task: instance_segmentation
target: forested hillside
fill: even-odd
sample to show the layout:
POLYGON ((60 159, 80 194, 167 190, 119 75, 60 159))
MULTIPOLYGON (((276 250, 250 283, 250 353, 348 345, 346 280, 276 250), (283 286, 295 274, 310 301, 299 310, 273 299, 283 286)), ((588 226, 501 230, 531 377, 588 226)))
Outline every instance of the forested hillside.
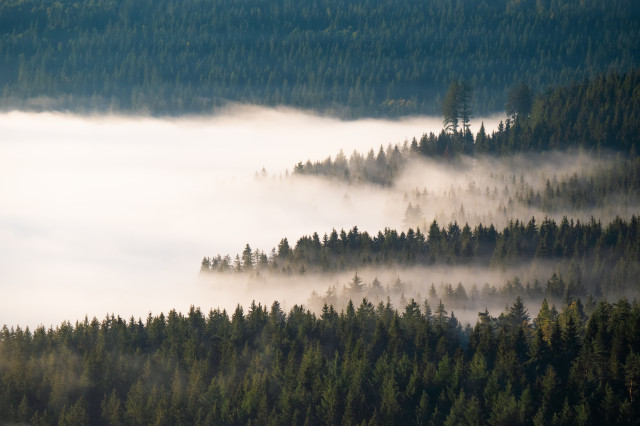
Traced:
POLYGON ((446 88, 454 78, 463 78, 473 86, 475 113, 482 114, 503 110, 509 88, 523 81, 535 92, 609 71, 624 72, 640 65, 640 5, 632 0, 610 2, 555 0, 430 1, 400 0, 315 0, 306 2, 241 0, 76 1, 8 0, 0 3, 0 106, 4 109, 14 108, 129 111, 161 114, 206 113, 228 101, 301 107, 336 113, 341 116, 429 114, 439 113, 446 88))
MULTIPOLYGON (((425 157, 453 159, 461 155, 489 155, 496 156, 520 153, 575 149, 599 152, 619 152, 633 160, 637 158, 640 142, 640 70, 634 70, 624 74, 609 74, 559 87, 529 99, 529 109, 526 113, 518 114, 508 111, 509 117, 495 132, 487 133, 482 123, 475 137, 470 131, 443 131, 438 135, 430 133, 401 145, 380 148, 377 153, 372 150, 365 156, 355 152, 348 158, 341 152, 332 160, 299 162, 293 169, 295 174, 325 176, 351 182, 366 182, 388 185, 401 173, 408 159, 425 157)), ((623 188, 638 187, 638 170, 629 170, 620 160, 616 166, 622 170, 611 171, 619 175, 623 169, 627 173, 619 178, 628 182, 623 188)))
POLYGON ((319 317, 297 305, 285 314, 277 302, 270 307, 253 304, 246 313, 239 305, 232 314, 215 309, 206 314, 192 307, 188 314, 149 315, 145 322, 111 316, 50 328, 38 327, 35 331, 3 328, 0 334, 0 419, 14 423, 75 425, 222 424, 371 424, 478 424, 550 425, 638 424, 640 389, 640 304, 621 299, 612 304, 603 300, 586 312, 579 300, 572 300, 558 311, 544 300, 535 318, 518 298, 497 317, 480 311, 476 325, 463 327, 442 303, 411 301, 399 311, 387 303, 375 306, 365 299, 339 313, 326 305, 319 317))
POLYGON ((355 152, 348 157, 341 151, 334 159, 296 164, 293 178, 311 176, 329 179, 338 193, 358 186, 352 183, 373 183, 375 189, 387 194, 387 203, 406 202, 402 228, 361 231, 356 227, 310 234, 291 242, 284 237, 269 253, 248 245, 234 257, 224 253, 202 259, 201 272, 212 281, 224 279, 217 274, 249 277, 259 285, 277 277, 326 274, 339 279, 310 295, 309 306, 318 312, 323 303, 342 309, 350 299, 367 298, 375 303, 389 299, 403 303, 405 297, 428 293, 432 299, 439 297, 455 308, 490 305, 522 295, 527 303, 545 298, 561 304, 574 298, 593 299, 638 295, 640 267, 640 232, 637 215, 640 202, 640 158, 637 154, 640 102, 640 71, 620 75, 615 73, 552 90, 523 102, 515 96, 525 86, 509 91, 508 118, 497 131, 487 134, 482 127, 475 138, 462 126, 397 144, 370 151, 365 155, 355 152), (437 272, 439 267, 449 271, 463 270, 508 271, 496 282, 485 282, 467 275, 460 283, 437 272), (392 269, 394 277, 377 278, 392 269))
MULTIPOLYGON (((501 267, 525 263, 567 272, 567 276, 542 288, 527 282, 527 288, 521 287, 515 293, 535 297, 547 296, 559 299, 568 295, 577 296, 637 293, 640 282, 640 228, 638 218, 633 215, 630 221, 619 219, 605 226, 593 219, 589 224, 564 220, 559 224, 547 218, 539 223, 533 218, 527 223, 515 220, 502 230, 498 230, 492 225, 471 227, 454 223, 441 227, 434 220, 426 233, 409 229, 406 233, 387 228, 374 236, 355 227, 347 232, 334 230, 320 238, 316 232, 311 236, 302 236, 292 248, 285 237, 271 253, 254 250, 247 244, 242 254, 235 257, 223 256, 205 257, 201 264, 201 272, 265 273, 270 272, 301 275, 311 272, 331 272, 370 267, 379 269, 431 265, 501 267)), ((361 283, 351 281, 352 296, 357 297, 366 289, 361 283)))

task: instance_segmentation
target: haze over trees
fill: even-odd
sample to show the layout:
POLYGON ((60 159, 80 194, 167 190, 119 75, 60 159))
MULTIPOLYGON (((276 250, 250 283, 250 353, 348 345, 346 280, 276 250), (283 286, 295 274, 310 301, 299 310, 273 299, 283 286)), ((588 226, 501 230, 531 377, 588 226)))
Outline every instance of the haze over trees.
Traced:
MULTIPOLYGON (((202 312, 196 299, 186 315, 175 310, 127 320, 116 314, 34 328, 4 325, 0 330, 0 423, 45 425, 250 424, 355 424, 498 425, 640 424, 640 156, 640 5, 637 1, 563 0, 362 0, 259 1, 255 0, 68 0, 7 0, 0 2, 0 109, 60 110, 168 115, 207 114, 233 102, 306 108, 347 118, 442 113, 444 129, 402 143, 295 165, 292 175, 279 180, 304 184, 317 203, 327 202, 316 188, 344 191, 356 187, 368 194, 392 194, 372 207, 381 210, 390 199, 403 227, 310 229, 280 241, 268 252, 246 241, 238 253, 203 257, 197 284, 230 288, 246 281, 252 298, 275 281, 306 284, 307 304, 284 308, 283 300, 202 312), (494 131, 470 129, 472 117, 505 110, 507 119, 494 131), (445 189, 437 179, 446 174, 419 174, 436 165, 449 166, 457 178, 445 189), (452 277, 460 270, 470 278, 456 282, 452 277), (567 163, 573 157, 583 168, 567 163)), ((35 238, 15 214, 7 215, 13 240, 35 238)), ((195 240, 208 238, 205 226, 170 250, 160 250, 164 261, 195 240)), ((203 186, 191 208, 211 203, 224 208, 203 186)), ((150 235, 129 254, 157 250, 150 235)), ((129 203, 105 211, 105 216, 129 214, 129 203)), ((98 170, 103 186, 88 191, 108 191, 111 177, 98 170)), ((155 191, 170 183, 149 172, 155 191)), ((193 219, 177 210, 170 217, 175 222, 193 219)), ((260 221, 260 210, 242 219, 260 221)), ((122 255, 113 263, 126 270, 122 255)), ((129 227, 108 231, 126 235, 129 227)), ((46 249, 63 253, 63 244, 46 249)), ((269 179, 266 170, 255 179, 269 179)))
MULTIPOLYGON (((604 226, 593 219, 590 223, 574 222, 564 218, 560 224, 546 218, 538 223, 534 217, 526 223, 515 220, 502 230, 498 230, 492 225, 485 226, 481 224, 473 228, 452 223, 442 227, 434 220, 427 231, 409 229, 406 233, 387 228, 373 236, 355 227, 347 232, 333 230, 321 238, 316 234, 301 237, 292 248, 285 237, 269 255, 259 250, 253 251, 247 243, 241 260, 237 257, 235 263, 220 255, 204 258, 201 264, 201 272, 278 273, 302 275, 313 272, 332 272, 362 268, 390 268, 435 265, 501 267, 522 264, 545 264, 545 268, 563 272, 569 277, 546 289, 546 295, 560 300, 569 293, 577 297, 626 294, 636 292, 639 285, 640 261, 640 223, 636 215, 628 222, 619 218, 604 226)), ((528 282, 526 293, 533 297, 543 296, 543 288, 530 289, 528 282)), ((356 272, 351 287, 361 287, 361 282, 356 272)), ((522 286, 520 290, 524 296, 525 290, 522 286)))
MULTIPOLYGON (((449 193, 461 190, 463 199, 476 195, 490 204, 501 198, 499 212, 503 211, 508 224, 500 229, 491 222, 479 222, 474 226, 461 222, 425 222, 417 228, 398 230, 386 228, 373 234, 357 228, 302 236, 293 245, 285 238, 269 253, 253 250, 254 261, 247 268, 239 262, 232 268, 228 257, 205 257, 201 264, 201 273, 234 272, 254 276, 294 275, 303 281, 306 274, 356 271, 351 281, 329 285, 325 293, 313 291, 308 305, 317 311, 325 304, 342 309, 347 309, 349 299, 365 297, 375 305, 392 299, 404 306, 408 298, 420 292, 401 280, 403 272, 419 266, 421 276, 407 272, 423 291, 433 268, 480 267, 500 269, 527 264, 540 275, 525 280, 521 275, 495 286, 487 283, 481 292, 474 282, 441 282, 437 291, 432 283, 429 295, 432 301, 438 297, 450 306, 462 309, 479 303, 489 305, 498 300, 520 297, 528 304, 543 298, 566 307, 574 301, 589 300, 591 305, 601 298, 615 299, 623 294, 637 296, 640 249, 637 217, 633 212, 627 220, 617 217, 609 223, 603 223, 593 217, 586 221, 563 217, 558 221, 545 217, 517 217, 518 206, 536 208, 545 213, 574 212, 614 203, 627 204, 634 213, 640 201, 639 159, 635 154, 636 136, 623 137, 620 131, 623 126, 610 126, 618 152, 629 153, 629 158, 613 157, 603 151, 606 136, 589 146, 584 146, 584 139, 577 138, 565 145, 572 149, 591 149, 603 160, 598 167, 537 184, 519 175, 504 176, 496 162, 491 178, 496 185, 493 189, 478 187, 475 181, 482 181, 482 167, 477 164, 467 188, 451 187, 449 193), (375 273, 391 269, 401 271, 396 281, 380 281, 375 273)), ((527 137, 538 138, 540 133, 566 135, 568 131, 582 131, 575 120, 588 112, 607 122, 612 115, 627 117, 621 121, 633 127, 637 71, 620 76, 614 74, 548 92, 532 101, 528 86, 521 83, 513 87, 506 106, 511 118, 491 135, 483 134, 482 127, 468 154, 488 154, 478 147, 479 140, 488 147, 517 133, 510 151, 490 151, 496 156, 541 150, 527 137), (561 116, 569 118, 560 123, 541 112, 558 105, 560 98, 564 100, 561 116), (588 100, 592 98, 607 99, 595 113, 588 100)), ((420 140, 379 149, 377 157, 373 149, 365 156, 355 152, 348 158, 341 152, 334 160, 296 165, 294 174, 323 176, 351 183, 366 182, 389 186, 391 191, 404 189, 394 183, 410 159, 425 156, 450 158, 453 168, 463 169, 471 163, 457 157, 466 151, 452 148, 457 141, 464 141, 464 131, 455 127, 462 110, 461 82, 455 80, 448 91, 450 105, 443 104, 444 125, 451 125, 439 135, 426 135, 420 140), (427 147, 439 145, 442 151, 428 151, 427 147)), ((406 210, 406 223, 418 222, 425 218, 418 203, 443 203, 425 181, 425 190, 416 188, 406 210)), ((560 153, 549 150, 548 156, 560 158, 560 153)), ((460 206, 460 216, 467 217, 460 206)))
POLYGON ((207 113, 229 101, 267 105, 283 105, 329 112, 345 117, 420 114, 438 114, 451 80, 462 78, 474 87, 476 113, 480 115, 501 111, 515 82, 524 81, 536 92, 611 71, 624 72, 640 66, 640 7, 635 0, 604 2, 599 0, 573 1, 494 0, 490 1, 408 0, 354 2, 342 0, 326 0, 306 2, 241 0, 237 1, 161 0, 151 2, 94 0, 52 2, 44 0, 7 0, 0 3, 0 106, 4 109, 18 108, 84 111, 112 111, 163 114, 207 113))
MULTIPOLYGON (((446 323, 447 310, 442 301, 452 308, 463 310, 478 303, 488 306, 499 300, 518 299, 500 318, 515 317, 513 324, 526 324, 529 320, 523 304, 543 300, 536 324, 547 323, 529 337, 522 330, 504 348, 517 352, 523 343, 529 355, 544 348, 545 332, 563 334, 550 318, 558 317, 554 302, 564 310, 577 309, 584 312, 584 299, 591 312, 601 298, 614 300, 622 294, 637 296, 640 249, 636 215, 627 220, 619 218, 604 224, 593 218, 586 222, 565 218, 558 222, 548 218, 513 218, 503 229, 488 223, 471 226, 453 221, 441 224, 434 220, 421 228, 398 230, 387 228, 373 235, 357 228, 303 236, 291 245, 286 238, 269 254, 255 250, 256 261, 247 269, 238 268, 235 272, 255 276, 281 274, 301 277, 319 272, 356 271, 350 281, 328 285, 326 293, 313 291, 308 304, 319 313, 323 306, 338 307, 343 314, 354 308, 350 300, 362 298, 373 306, 393 300, 406 307, 406 316, 418 306, 406 300, 417 293, 402 278, 403 271, 414 280, 428 280, 434 265, 448 268, 476 266, 499 269, 517 265, 531 265, 531 269, 549 271, 545 279, 524 280, 517 276, 495 286, 487 283, 482 289, 468 283, 442 282, 428 290, 429 299, 423 306, 425 315, 440 324, 446 323), (401 270, 395 281, 381 281, 373 274, 388 269, 401 270), (423 267, 420 278, 408 271, 415 266, 423 267)), ((553 158, 560 140, 564 149, 590 150, 603 158, 611 158, 605 150, 612 149, 628 157, 617 156, 603 167, 545 182, 540 188, 522 176, 492 176, 508 203, 503 204, 505 212, 517 211, 516 205, 538 208, 549 213, 572 211, 629 200, 632 211, 638 211, 638 158, 635 152, 638 136, 624 130, 637 128, 636 118, 638 72, 611 74, 547 92, 533 99, 529 87, 522 83, 512 86, 505 106, 509 119, 489 136, 482 127, 470 145, 465 145, 465 134, 457 123, 464 122, 460 81, 454 80, 443 103, 444 129, 440 135, 424 135, 420 140, 371 151, 365 156, 355 152, 348 158, 341 151, 335 159, 297 165, 293 174, 323 176, 351 183, 370 182, 395 188, 395 181, 410 160, 421 157, 447 158, 461 170, 470 163, 459 160, 460 154, 506 156, 518 153, 547 151, 553 158), (604 122, 607 131, 598 132, 604 122)), ((525 417, 518 398, 530 403, 529 394, 500 399, 499 405, 478 421, 493 424, 503 414, 516 424, 567 424, 595 421, 594 412, 584 406, 572 406, 566 389, 557 396, 564 399, 558 412, 551 414, 544 408, 531 410, 525 417)), ((463 406, 476 404, 466 391, 447 407, 448 414, 430 410, 431 415, 442 416, 432 422, 454 424, 466 415, 463 406)), ((439 203, 428 191, 426 182, 424 192, 417 188, 406 212, 407 221, 423 215, 417 201, 439 203)), ((200 270, 205 273, 232 271, 217 256, 203 259, 200 270)), ((477 188, 471 180, 462 193, 469 195, 477 193, 489 200, 498 197, 497 190, 477 188)), ((479 313, 474 331, 493 322, 486 310, 479 313)), ((625 424, 629 421, 628 412, 614 418, 613 409, 605 422, 625 424)), ((538 382, 570 383, 568 379, 559 379, 555 371, 538 382)), ((544 391, 536 389, 533 398, 543 398, 544 391)), ((563 368, 576 368, 579 362, 574 360, 563 368)), ((458 349, 465 353, 465 344, 460 339, 458 349)), ((559 362, 565 355, 558 353, 552 357, 559 362)), ((528 378, 521 382, 524 387, 533 383, 528 378)), ((409 384, 397 388, 407 391, 409 384)))

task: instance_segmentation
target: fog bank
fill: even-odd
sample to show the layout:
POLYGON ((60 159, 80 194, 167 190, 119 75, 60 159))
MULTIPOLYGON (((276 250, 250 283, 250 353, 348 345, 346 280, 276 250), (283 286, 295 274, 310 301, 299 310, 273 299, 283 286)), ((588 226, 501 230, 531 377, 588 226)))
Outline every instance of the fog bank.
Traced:
MULTIPOLYGON (((213 280, 198 280, 200 262, 204 256, 239 254, 246 244, 268 253, 284 236, 293 244, 302 236, 354 227, 374 234, 386 227, 402 230, 420 225, 424 232, 434 218, 443 226, 452 221, 503 225, 510 219, 542 218, 546 213, 538 208, 526 207, 517 201, 517 193, 542 190, 547 179, 556 180, 573 173, 588 174, 600 167, 610 167, 612 162, 579 154, 528 155, 499 158, 467 158, 451 164, 425 159, 413 161, 391 186, 357 185, 315 177, 286 174, 296 162, 322 159, 340 152, 366 151, 441 130, 439 118, 417 117, 399 121, 370 120, 344 121, 294 111, 248 107, 234 109, 216 117, 164 120, 145 117, 81 116, 52 113, 30 114, 19 112, 0 114, 0 290, 0 324, 37 326, 112 313, 123 316, 146 317, 148 312, 187 311, 190 306, 233 309, 238 302, 247 305, 252 299, 268 304, 279 298, 287 306, 309 302, 310 293, 323 294, 335 279, 344 283, 348 277, 291 278, 275 286, 248 285, 247 277, 227 282, 229 275, 218 276, 213 280), (421 210, 407 215, 409 203, 421 210), (267 177, 254 177, 265 168, 267 177)), ((574 211, 559 210, 549 216, 567 215, 583 220, 593 215, 605 222, 614 215, 628 216, 640 212, 637 194, 630 192, 623 203, 610 203, 603 208, 574 211)), ((424 295, 426 284, 438 285, 444 278, 415 278, 414 295, 424 295)), ((462 280, 464 285, 489 283, 498 286, 514 276, 503 275, 480 282, 462 280)), ((497 125, 499 117, 483 120, 490 132, 497 125)), ((452 276, 450 270, 435 275, 452 276)))
POLYGON ((463 157, 452 163, 442 162, 436 159, 420 158, 413 161, 396 180, 394 185, 398 203, 405 206, 404 226, 421 227, 424 231, 435 218, 441 226, 455 221, 461 225, 467 223, 471 226, 493 224, 500 229, 513 220, 527 221, 534 216, 539 224, 545 216, 560 222, 564 216, 575 221, 587 222, 593 217, 607 223, 617 216, 625 218, 640 214, 640 195, 635 188, 620 187, 612 190, 598 206, 588 203, 572 205, 567 199, 544 200, 547 182, 554 188, 572 178, 581 182, 616 168, 615 157, 605 155, 598 157, 580 151, 571 153, 562 152, 528 153, 496 158, 487 156, 463 157))
MULTIPOLYGON (((102 318, 107 312, 138 317, 175 308, 184 311, 192 304, 206 308, 219 306, 224 296, 197 282, 199 260, 207 253, 237 253, 247 242, 267 250, 285 236, 295 241, 301 234, 355 225, 372 230, 400 224, 402 206, 396 206, 386 192, 370 188, 348 188, 279 178, 297 162, 335 155, 340 149, 364 151, 391 143, 398 143, 441 128, 440 118, 417 117, 396 121, 374 120, 345 121, 311 115, 295 110, 240 107, 213 117, 163 120, 144 117, 95 116, 84 117, 58 113, 31 113, 15 112, 0 114, 0 253, 0 324, 47 325, 94 315, 102 318), (275 178, 256 180, 253 175, 264 168, 275 178)), ((498 117, 484 121, 497 127, 498 117)))

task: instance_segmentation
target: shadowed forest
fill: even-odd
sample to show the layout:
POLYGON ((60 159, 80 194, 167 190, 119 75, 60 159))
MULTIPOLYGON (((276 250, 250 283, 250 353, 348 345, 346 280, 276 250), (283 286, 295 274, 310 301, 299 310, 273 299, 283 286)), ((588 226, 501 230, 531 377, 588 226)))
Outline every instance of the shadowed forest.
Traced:
POLYGON ((476 89, 475 111, 483 115, 502 110, 509 88, 523 80, 537 92, 611 71, 623 72, 640 66, 638 45, 640 6, 632 0, 610 2, 554 0, 430 1, 426 3, 410 0, 352 2, 343 0, 306 1, 303 5, 287 0, 264 2, 253 0, 215 1, 196 0, 126 1, 82 1, 8 0, 0 4, 0 84, 3 109, 139 112, 159 114, 206 114, 230 101, 270 106, 284 105, 336 114, 342 117, 437 115, 447 87, 455 76, 465 77, 476 89))

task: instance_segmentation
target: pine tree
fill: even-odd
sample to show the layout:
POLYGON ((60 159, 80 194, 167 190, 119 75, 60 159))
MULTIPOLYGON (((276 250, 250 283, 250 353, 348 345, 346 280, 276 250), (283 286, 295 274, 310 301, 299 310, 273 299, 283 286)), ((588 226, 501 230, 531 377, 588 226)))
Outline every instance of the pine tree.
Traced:
POLYGON ((437 325, 441 327, 445 327, 449 319, 448 314, 443 303, 441 299, 440 299, 437 307, 434 314, 434 319, 437 325))
POLYGON ((361 279, 356 271, 353 278, 349 283, 349 290, 353 293, 357 294, 361 293, 364 289, 364 285, 362 279, 361 279))
POLYGON ((453 80, 450 85, 445 95, 442 105, 443 122, 445 131, 451 132, 455 134, 458 130, 458 125, 460 114, 460 104, 461 88, 458 80, 453 80))
POLYGON ((250 244, 246 244, 244 251, 243 249, 242 258, 242 269, 246 271, 249 271, 253 269, 253 257, 252 250, 249 245, 250 244))
MULTIPOLYGON (((460 117, 462 122, 463 130, 463 135, 466 141, 470 135, 469 126, 470 121, 472 117, 473 88, 470 82, 462 78, 459 84, 459 88, 460 117)), ((468 151, 467 154, 471 154, 468 151)))
POLYGON ((509 309, 509 316, 512 326, 514 330, 521 326, 529 321, 530 317, 525 306, 523 301, 521 297, 517 296, 515 301, 513 305, 509 309))
POLYGON ((520 120, 524 120, 528 118, 531 112, 532 106, 532 98, 530 88, 522 82, 508 91, 508 93, 505 108, 507 116, 516 122, 520 120))

